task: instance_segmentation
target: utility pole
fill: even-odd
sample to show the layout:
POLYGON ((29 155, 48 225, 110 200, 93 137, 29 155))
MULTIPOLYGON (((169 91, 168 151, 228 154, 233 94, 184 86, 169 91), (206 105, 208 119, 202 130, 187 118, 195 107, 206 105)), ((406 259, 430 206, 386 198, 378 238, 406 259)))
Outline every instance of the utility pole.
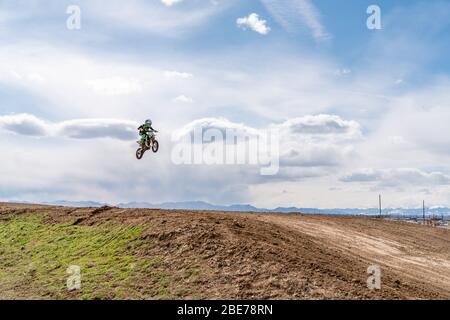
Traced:
POLYGON ((425 202, 423 199, 423 222, 425 225, 425 202))
POLYGON ((381 219, 382 216, 382 206, 381 197, 381 193, 379 196, 379 215, 381 219))

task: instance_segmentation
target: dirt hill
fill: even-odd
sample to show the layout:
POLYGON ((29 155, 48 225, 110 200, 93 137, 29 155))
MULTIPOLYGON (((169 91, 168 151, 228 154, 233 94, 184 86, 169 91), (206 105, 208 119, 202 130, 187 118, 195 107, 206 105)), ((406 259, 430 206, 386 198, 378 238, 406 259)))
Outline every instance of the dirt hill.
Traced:
POLYGON ((365 218, 283 214, 172 211, 162 210, 103 208, 69 208, 44 206, 0 204, 0 298, 9 299, 270 299, 450 299, 450 230, 384 220, 365 218), (382 290, 368 290, 367 285, 367 268, 374 264, 380 265, 382 272, 382 290), (67 268, 72 265, 81 267, 81 290, 67 290, 67 268))

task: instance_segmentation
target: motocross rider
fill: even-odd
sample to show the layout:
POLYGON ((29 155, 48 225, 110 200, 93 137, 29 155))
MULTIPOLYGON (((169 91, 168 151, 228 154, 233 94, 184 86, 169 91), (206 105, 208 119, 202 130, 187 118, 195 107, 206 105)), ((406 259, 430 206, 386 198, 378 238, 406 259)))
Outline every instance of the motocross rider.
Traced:
POLYGON ((154 133, 158 131, 153 128, 152 127, 152 121, 149 119, 145 121, 145 123, 138 128, 139 132, 141 138, 140 143, 143 146, 145 146, 145 143, 147 139, 148 138, 152 139, 154 137, 154 133))

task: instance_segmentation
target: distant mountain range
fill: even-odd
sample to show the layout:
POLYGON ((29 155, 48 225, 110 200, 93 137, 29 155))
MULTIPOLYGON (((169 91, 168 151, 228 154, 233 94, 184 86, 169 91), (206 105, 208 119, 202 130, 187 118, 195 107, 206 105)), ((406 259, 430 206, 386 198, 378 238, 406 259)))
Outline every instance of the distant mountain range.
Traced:
POLYGON ((43 202, 39 204, 49 205, 53 205, 71 207, 96 207, 109 206, 109 204, 107 203, 103 203, 91 201, 71 201, 60 200, 56 201, 48 202, 43 202))
MULTIPOLYGON (((175 202, 166 202, 158 204, 153 204, 145 202, 136 202, 120 203, 116 205, 105 203, 86 201, 76 202, 63 200, 61 201, 45 202, 41 204, 75 207, 91 207, 114 206, 121 208, 141 208, 160 209, 183 210, 225 211, 238 212, 261 212, 284 213, 297 213, 320 214, 343 215, 378 215, 380 211, 376 208, 342 208, 328 209, 310 208, 288 207, 279 207, 274 209, 258 208, 248 204, 222 205, 216 205, 201 201, 175 202)), ((382 210, 383 215, 401 216, 422 217, 422 208, 386 208, 382 210)), ((432 216, 450 218, 450 208, 443 207, 426 208, 426 213, 427 217, 432 216)))

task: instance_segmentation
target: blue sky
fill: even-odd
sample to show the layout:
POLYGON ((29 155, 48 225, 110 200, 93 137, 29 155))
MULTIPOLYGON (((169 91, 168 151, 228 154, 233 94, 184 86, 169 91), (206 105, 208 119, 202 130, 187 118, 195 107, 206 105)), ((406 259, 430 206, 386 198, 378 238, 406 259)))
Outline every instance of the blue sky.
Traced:
POLYGON ((385 196, 387 206, 419 206, 424 197, 431 205, 450 205, 449 129, 450 113, 449 71, 450 3, 446 1, 414 1, 251 0, 184 0, 172 3, 166 0, 103 1, 99 0, 59 1, 0 1, 0 148, 2 155, 0 174, 0 200, 50 201, 59 199, 104 201, 114 203, 128 201, 170 201, 203 200, 221 204, 250 203, 258 206, 359 207, 375 206, 379 192, 385 196), (172 135, 194 126, 215 126, 220 129, 236 126, 250 133, 276 126, 283 129, 280 173, 273 177, 260 177, 258 168, 250 166, 177 166, 171 162, 172 135), (134 158, 134 126, 150 116, 159 130, 162 150, 138 163, 134 158), (380 6, 382 30, 370 30, 366 27, 367 7, 373 4, 380 6), (78 5, 81 11, 81 30, 67 30, 68 5, 78 5), (331 126, 339 126, 343 130, 329 135, 331 126), (313 124, 315 133, 301 130, 313 124))

